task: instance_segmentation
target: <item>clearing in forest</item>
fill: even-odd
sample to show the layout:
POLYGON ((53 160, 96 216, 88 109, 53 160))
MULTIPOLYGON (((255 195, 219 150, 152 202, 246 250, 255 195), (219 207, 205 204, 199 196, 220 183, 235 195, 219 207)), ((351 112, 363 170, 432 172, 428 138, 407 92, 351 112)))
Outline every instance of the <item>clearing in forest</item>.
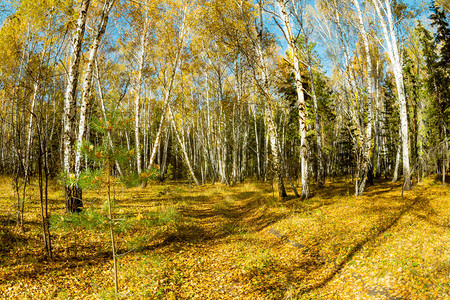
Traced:
MULTIPOLYGON (((281 200, 274 199, 271 185, 264 183, 247 183, 232 187, 215 184, 196 188, 184 183, 153 184, 144 189, 116 187, 114 212, 117 220, 117 243, 119 254, 119 287, 121 299, 398 299, 448 299, 450 295, 450 200, 448 188, 442 188, 437 180, 429 178, 401 196, 400 183, 377 182, 362 196, 355 198, 348 182, 328 182, 323 190, 315 191, 314 198, 304 201, 291 197, 281 200)), ((25 233, 15 227, 14 202, 9 178, 2 178, 0 189, 0 297, 7 299, 106 299, 115 297, 108 232, 93 228, 70 226, 70 219, 64 212, 64 202, 61 188, 55 185, 50 190, 54 260, 46 259, 43 254, 39 223, 39 203, 37 194, 26 201, 25 233)), ((93 219, 100 214, 107 195, 104 189, 84 193, 86 213, 80 216, 93 219)))

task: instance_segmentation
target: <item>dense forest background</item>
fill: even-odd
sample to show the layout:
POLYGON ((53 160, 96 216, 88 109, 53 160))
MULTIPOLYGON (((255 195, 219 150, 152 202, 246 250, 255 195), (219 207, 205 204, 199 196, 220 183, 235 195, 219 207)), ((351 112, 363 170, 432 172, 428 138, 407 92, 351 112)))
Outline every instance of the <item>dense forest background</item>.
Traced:
POLYGON ((128 297, 124 293, 143 290, 151 298, 171 299, 203 295, 221 281, 223 288, 217 292, 232 298, 294 298, 292 295, 313 297, 316 290, 325 286, 325 298, 337 291, 335 286, 348 286, 345 280, 327 285, 334 277, 360 281, 368 295, 389 296, 388 299, 409 299, 423 295, 444 297, 450 292, 445 244, 448 235, 448 200, 445 187, 450 162, 447 130, 450 115, 450 6, 448 1, 369 0, 17 0, 0 2, 0 297, 25 297, 21 287, 37 276, 49 285, 39 287, 44 294, 30 294, 30 300, 45 297, 66 298, 94 288, 92 278, 104 287, 114 282, 114 292, 106 293, 106 298, 128 297), (402 298, 393 298, 390 289, 378 291, 369 287, 354 270, 345 266, 393 270, 402 298), (391 258, 379 257, 380 265, 358 256, 362 249, 373 247, 378 238, 394 236, 408 226, 409 230, 383 252, 391 258), (399 248, 408 239, 435 254, 422 264, 430 267, 417 269, 419 258, 425 254, 412 246, 411 253, 399 248), (70 285, 57 283, 60 272, 78 274, 70 285), (131 271, 141 268, 153 274, 140 277, 131 271), (104 270, 110 257, 113 263, 113 273, 104 270), (130 253, 136 254, 133 259, 120 259, 130 253), (411 219, 419 221, 396 228, 411 219), (384 264, 397 254, 395 263, 384 264), (294 247, 299 253, 282 247, 294 247), (219 264, 216 270, 206 268, 219 264))
POLYGON ((1 66, 0 171, 27 182, 29 175, 41 173, 51 177, 60 176, 65 183, 67 211, 76 211, 81 205, 83 181, 90 181, 101 167, 100 160, 89 159, 89 155, 114 157, 111 172, 128 180, 145 182, 147 177, 156 173, 160 179, 189 179, 200 185, 210 181, 234 184, 248 178, 263 180, 276 179, 280 197, 286 194, 285 181, 296 193, 297 180, 301 180, 301 197, 310 197, 309 184, 316 183, 322 188, 327 177, 351 175, 356 195, 361 195, 374 178, 384 177, 396 180, 403 174, 406 190, 426 175, 435 172, 445 175, 449 163, 447 128, 449 101, 449 71, 450 35, 448 4, 437 2, 413 4, 408 2, 380 0, 361 2, 355 1, 232 1, 225 3, 218 1, 130 1, 16 1, 2 6, 1 49, 1 66), (322 59, 329 66, 324 70, 322 59), (281 54, 280 45, 287 49, 281 54))

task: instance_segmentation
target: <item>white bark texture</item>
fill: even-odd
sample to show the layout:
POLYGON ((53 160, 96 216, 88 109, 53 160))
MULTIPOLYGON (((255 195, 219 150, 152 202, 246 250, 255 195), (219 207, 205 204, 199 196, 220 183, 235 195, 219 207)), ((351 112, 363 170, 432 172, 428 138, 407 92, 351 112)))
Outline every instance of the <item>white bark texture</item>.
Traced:
POLYGON ((301 183, 302 185, 301 198, 308 198, 310 193, 309 188, 308 152, 306 119, 306 104, 303 90, 301 73, 299 55, 299 49, 293 34, 289 16, 286 9, 285 0, 276 0, 279 6, 282 14, 283 22, 285 26, 285 36, 293 57, 293 69, 295 77, 295 82, 297 93, 297 100, 299 111, 300 144, 301 148, 300 152, 301 166, 301 183))
POLYGON ((387 46, 387 52, 396 83, 400 116, 402 148, 403 173, 404 179, 404 190, 411 190, 411 178, 409 152, 409 134, 407 114, 405 90, 403 76, 402 63, 399 52, 395 25, 393 19, 390 0, 384 0, 384 6, 380 0, 373 0, 374 5, 382 27, 384 39, 387 46))
POLYGON ((134 91, 135 89, 135 100, 134 104, 135 124, 134 130, 135 138, 135 145, 136 161, 137 171, 140 175, 142 171, 141 160, 140 137, 140 113, 139 115, 140 107, 141 92, 142 82, 142 76, 145 59, 145 52, 146 32, 147 28, 146 27, 146 21, 144 21, 144 28, 141 34, 140 46, 141 46, 139 57, 138 73, 136 81, 134 91))
POLYGON ((24 166, 25 177, 27 181, 29 170, 29 163, 31 160, 31 145, 32 143, 33 125, 34 114, 35 104, 39 88, 39 78, 37 78, 35 83, 34 84, 33 94, 31 103, 28 130, 27 140, 26 147, 26 151, 24 157, 25 162, 24 166))
POLYGON ((77 141, 77 145, 75 156, 75 173, 77 178, 79 177, 81 166, 81 147, 83 139, 85 134, 86 128, 86 120, 88 112, 89 106, 89 99, 91 94, 92 78, 94 68, 94 64, 100 44, 102 38, 105 32, 108 20, 108 16, 111 9, 115 1, 116 0, 108 0, 104 5, 101 17, 96 30, 94 39, 92 43, 90 52, 88 62, 85 68, 85 72, 82 84, 83 85, 83 89, 81 101, 80 117, 79 121, 77 141))
POLYGON ((369 169, 372 135, 373 109, 374 95, 375 89, 373 75, 373 69, 370 51, 370 47, 368 38, 367 33, 365 29, 364 22, 361 10, 359 4, 359 0, 353 0, 357 11, 358 17, 358 29, 360 32, 363 39, 365 55, 366 56, 367 70, 368 98, 367 122, 365 134, 365 138, 364 143, 362 147, 362 161, 360 181, 359 187, 357 191, 357 195, 362 195, 364 191, 369 169))
POLYGON ((84 35, 88 9, 90 4, 90 0, 83 0, 81 6, 75 32, 74 32, 72 45, 73 47, 73 51, 68 72, 64 104, 64 132, 63 136, 64 156, 64 172, 68 175, 73 173, 74 163, 73 157, 74 133, 74 126, 76 115, 76 90, 78 81, 79 67, 81 56, 81 50, 83 37, 84 35))
POLYGON ((186 148, 184 141, 183 143, 184 135, 181 138, 177 128, 176 121, 173 114, 172 110, 169 103, 168 111, 169 109, 169 114, 173 127, 174 132, 182 150, 183 156, 187 165, 191 175, 196 184, 199 186, 201 185, 196 176, 192 167, 186 148))
POLYGON ((165 122, 166 115, 170 104, 169 104, 172 93, 173 84, 175 80, 175 76, 180 62, 180 58, 183 48, 184 50, 185 35, 187 34, 186 17, 186 10, 185 10, 183 18, 182 26, 179 33, 178 38, 178 46, 170 76, 166 81, 168 84, 164 90, 164 99, 163 103, 164 107, 158 130, 152 150, 150 158, 148 162, 147 169, 151 168, 155 160, 157 151, 159 147, 161 137, 165 122))
MULTIPOLYGON (((276 175, 278 196, 281 198, 286 196, 286 193, 282 176, 281 161, 279 157, 279 143, 275 125, 273 118, 274 113, 273 112, 275 102, 270 92, 268 78, 267 62, 263 53, 262 31, 263 22, 261 14, 260 24, 258 29, 259 35, 259 40, 256 44, 256 54, 259 60, 262 79, 262 84, 258 84, 261 93, 265 99, 264 114, 265 118, 266 136, 266 153, 265 162, 267 166, 268 160, 268 154, 269 142, 272 153, 274 170, 276 175)), ((262 4, 260 1, 259 4, 260 12, 262 9, 262 4)), ((265 176, 267 176, 267 167, 265 167, 265 176)))

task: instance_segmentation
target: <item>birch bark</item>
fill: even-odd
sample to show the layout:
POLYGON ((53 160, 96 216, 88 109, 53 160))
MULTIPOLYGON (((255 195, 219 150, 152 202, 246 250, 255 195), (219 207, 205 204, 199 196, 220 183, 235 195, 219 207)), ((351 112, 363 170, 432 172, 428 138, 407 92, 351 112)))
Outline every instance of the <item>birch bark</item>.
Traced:
POLYGON ((182 139, 185 136, 181 137, 178 131, 175 119, 171 108, 169 104, 168 109, 174 132, 182 150, 183 156, 188 167, 190 173, 196 184, 199 186, 201 185, 196 176, 193 169, 186 149, 185 144, 182 139))
POLYGON ((387 52, 395 79, 397 91, 400 116, 402 148, 403 173, 404 179, 404 190, 411 190, 411 178, 409 152, 409 134, 407 114, 405 90, 403 77, 402 62, 400 57, 395 25, 393 19, 390 0, 384 0, 384 6, 381 0, 373 0, 374 5, 383 31, 383 35, 387 48, 387 52))
POLYGON ((135 141, 136 165, 137 171, 140 175, 142 171, 141 159, 140 138, 140 115, 139 113, 140 109, 142 80, 143 70, 145 59, 145 46, 147 30, 146 25, 146 21, 144 21, 144 25, 143 32, 141 32, 140 47, 141 47, 139 57, 138 73, 135 86, 135 96, 134 109, 135 125, 134 129, 135 141))
POLYGON ((366 58, 367 68, 368 96, 367 124, 365 129, 365 138, 364 143, 362 149, 362 163, 361 168, 360 183, 357 192, 355 196, 362 195, 364 191, 367 178, 369 171, 370 156, 372 136, 373 108, 375 85, 374 87, 373 70, 368 37, 364 24, 362 13, 359 4, 359 0, 353 0, 355 6, 357 11, 358 17, 358 30, 360 31, 363 41, 365 54, 366 58))
POLYGON ((261 178, 261 164, 260 160, 261 158, 259 136, 257 123, 256 110, 256 104, 251 108, 254 121, 254 125, 255 139, 256 146, 257 166, 257 177, 259 181, 261 178))
POLYGON ((108 20, 109 13, 115 1, 116 0, 109 0, 104 4, 102 13, 94 36, 95 36, 91 46, 88 62, 85 68, 85 72, 82 84, 83 88, 81 103, 80 115, 77 140, 76 144, 75 163, 75 171, 77 180, 80 174, 82 142, 86 131, 86 120, 90 103, 89 102, 91 93, 92 79, 95 60, 101 40, 105 32, 108 20))
POLYGON ((307 133, 306 122, 306 105, 302 83, 299 56, 299 49, 292 31, 290 20, 286 8, 286 0, 276 0, 280 8, 285 29, 285 37, 293 57, 293 69, 295 77, 295 82, 297 93, 297 102, 299 110, 300 145, 301 147, 300 153, 301 165, 301 181, 302 187, 301 196, 304 200, 310 196, 309 185, 308 155, 307 133))
MULTIPOLYGON (((277 182, 277 186, 278 196, 281 198, 287 196, 282 175, 282 167, 279 152, 279 142, 274 120, 273 121, 274 113, 274 100, 270 93, 269 88, 267 64, 262 50, 263 40, 262 42, 263 34, 262 4, 259 0, 260 18, 260 24, 258 29, 258 35, 259 39, 256 43, 256 52, 260 65, 260 69, 262 77, 262 84, 258 85, 262 94, 265 99, 264 112, 267 138, 266 141, 266 155, 267 155, 269 144, 272 152, 273 164, 277 182)), ((266 162, 268 162, 268 156, 266 156, 266 162)))
POLYGON ((85 30, 88 9, 90 4, 90 0, 82 0, 79 15, 75 32, 74 32, 72 41, 73 49, 70 65, 68 73, 64 104, 64 131, 63 136, 64 158, 63 165, 66 178, 65 189, 65 193, 66 211, 72 213, 80 210, 83 205, 81 195, 81 190, 77 189, 77 187, 70 184, 67 178, 74 176, 74 153, 75 127, 74 127, 76 115, 76 90, 78 82, 79 67, 81 56, 81 50, 83 38, 85 30))
POLYGON ((37 78, 35 84, 34 82, 33 94, 31 102, 30 113, 28 128, 27 142, 26 144, 25 161, 24 166, 25 180, 28 180, 29 167, 29 163, 31 159, 31 148, 32 138, 33 124, 35 104, 39 88, 39 78, 37 78))

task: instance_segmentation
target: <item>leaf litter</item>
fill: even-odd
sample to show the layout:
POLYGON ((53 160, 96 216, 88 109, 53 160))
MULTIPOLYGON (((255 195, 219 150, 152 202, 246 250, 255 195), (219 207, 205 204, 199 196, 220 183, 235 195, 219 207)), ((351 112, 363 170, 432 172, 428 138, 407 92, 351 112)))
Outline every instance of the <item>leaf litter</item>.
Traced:
MULTIPOLYGON (((128 299, 447 299, 450 295, 450 199, 447 188, 440 187, 432 178, 428 178, 402 197, 400 184, 381 181, 368 188, 364 195, 356 198, 348 192, 351 188, 344 182, 327 182, 325 189, 316 191, 313 198, 304 201, 291 197, 280 200, 272 198, 272 186, 264 183, 246 183, 236 186, 212 185, 193 187, 183 183, 153 184, 145 188, 118 189, 115 210, 117 218, 127 218, 130 224, 118 233, 120 298, 128 299)), ((113 299, 112 261, 107 234, 101 230, 64 228, 53 229, 52 235, 55 257, 51 260, 44 257, 40 232, 38 204, 31 201, 25 208, 25 233, 14 227, 14 205, 6 178, 0 187, 1 236, 0 297, 6 299, 16 298, 25 299, 113 299)), ((85 191, 86 207, 100 210, 106 195, 105 190, 85 191)), ((65 217, 63 196, 55 187, 50 194, 52 214, 65 217)))

